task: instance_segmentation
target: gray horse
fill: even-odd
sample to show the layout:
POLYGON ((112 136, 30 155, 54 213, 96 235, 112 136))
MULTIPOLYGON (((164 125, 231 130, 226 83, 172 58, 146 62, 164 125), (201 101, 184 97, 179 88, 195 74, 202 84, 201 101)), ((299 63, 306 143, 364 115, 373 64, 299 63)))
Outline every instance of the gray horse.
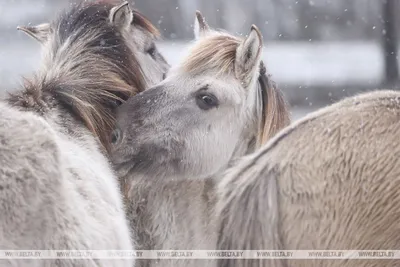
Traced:
MULTIPOLYGON (((155 41, 160 38, 160 33, 149 20, 136 10, 131 10, 127 2, 123 2, 120 6, 122 12, 115 12, 113 16, 128 16, 127 20, 132 22, 132 26, 120 30, 124 37, 127 45, 136 58, 139 64, 136 68, 140 69, 147 85, 148 86, 153 86, 165 77, 167 71, 170 67, 155 45, 155 41)), ((42 44, 42 68, 47 73, 51 71, 56 73, 63 70, 53 69, 55 64, 51 63, 55 56, 55 54, 59 49, 58 44, 54 42, 54 38, 58 38, 57 33, 56 24, 47 23, 43 23, 36 26, 21 26, 16 29, 23 31, 38 41, 42 44)), ((123 20, 125 18, 109 17, 115 21, 123 20)), ((63 52, 68 53, 72 51, 66 48, 63 52)), ((64 68, 68 66, 60 64, 60 67, 64 68)), ((77 41, 72 39, 68 42, 75 42, 77 41)), ((63 44, 67 47, 68 43, 63 44)), ((86 60, 85 57, 80 60, 86 60)), ((84 23, 83 19, 80 23, 84 23)), ((64 55, 59 55, 63 57, 64 55)))
MULTIPOLYGON (((127 223, 117 178, 113 172, 105 152, 110 142, 109 137, 114 124, 116 107, 135 93, 146 90, 146 80, 160 81, 167 70, 166 64, 154 55, 154 46, 146 61, 138 55, 138 45, 133 42, 138 31, 147 31, 155 36, 157 32, 148 20, 132 11, 126 3, 117 6, 104 3, 84 3, 69 10, 46 27, 26 28, 28 32, 44 43, 43 69, 36 74, 34 79, 26 80, 22 90, 11 95, 4 103, 0 103, 0 218, 0 249, 57 249, 61 250, 78 249, 132 249, 131 232, 127 223), (140 66, 152 59, 157 67, 147 76, 156 76, 147 80, 140 66)), ((0 266, 132 266, 135 260, 44 260, 18 260, 11 259, 0 261, 0 266)))
MULTIPOLYGON (((142 249, 214 249, 216 242, 216 235, 212 213, 214 202, 214 181, 219 179, 217 174, 213 180, 205 177, 225 170, 234 159, 253 151, 289 123, 289 116, 286 104, 281 94, 269 77, 261 61, 262 47, 262 36, 254 25, 245 40, 223 32, 211 30, 199 12, 196 17, 195 35, 198 39, 183 62, 170 71, 168 77, 159 85, 131 98, 119 108, 113 146, 111 150, 113 162, 124 189, 132 229, 136 231, 138 236, 138 247, 142 249)), ((196 264, 203 266, 212 262, 164 261, 158 264, 165 266, 184 266, 196 264)), ((151 261, 142 261, 142 265, 151 265, 151 261)))
POLYGON ((172 179, 206 176, 225 169, 231 160, 254 151, 280 129, 287 125, 289 121, 287 106, 280 92, 269 78, 261 61, 262 47, 262 37, 256 26, 252 27, 249 37, 243 40, 227 33, 209 29, 203 18, 198 18, 202 23, 196 36, 200 36, 181 63, 170 70, 168 76, 162 83, 130 99, 118 109, 117 129, 114 133, 113 161, 121 177, 138 180, 141 175, 145 180, 172 179))
MULTIPOLYGON (((229 171, 218 187, 219 203, 215 214, 220 218, 218 249, 227 250, 273 250, 277 249, 300 250, 390 250, 399 248, 400 240, 400 202, 398 201, 400 188, 400 118, 400 93, 392 91, 377 91, 348 98, 313 113, 283 130, 259 151, 247 157, 229 171)), ((371 259, 333 260, 324 259, 310 260, 222 260, 219 266, 278 266, 315 267, 319 266, 340 267, 356 267, 400 266, 400 260, 395 258, 386 260, 371 259)))

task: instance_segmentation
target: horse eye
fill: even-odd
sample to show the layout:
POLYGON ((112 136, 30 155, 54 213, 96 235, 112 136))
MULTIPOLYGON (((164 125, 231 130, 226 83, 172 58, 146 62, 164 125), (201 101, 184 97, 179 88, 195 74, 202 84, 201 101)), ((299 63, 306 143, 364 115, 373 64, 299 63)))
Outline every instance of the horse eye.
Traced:
POLYGON ((196 98, 196 102, 199 107, 204 110, 208 110, 219 105, 219 101, 218 100, 215 96, 211 94, 206 94, 205 93, 198 95, 198 97, 196 98))
POLYGON ((150 56, 154 58, 156 53, 156 47, 154 43, 152 43, 148 49, 147 48, 146 53, 150 55, 150 56))
POLYGON ((118 128, 117 128, 113 130, 111 136, 111 143, 114 144, 118 142, 121 136, 121 130, 118 128))

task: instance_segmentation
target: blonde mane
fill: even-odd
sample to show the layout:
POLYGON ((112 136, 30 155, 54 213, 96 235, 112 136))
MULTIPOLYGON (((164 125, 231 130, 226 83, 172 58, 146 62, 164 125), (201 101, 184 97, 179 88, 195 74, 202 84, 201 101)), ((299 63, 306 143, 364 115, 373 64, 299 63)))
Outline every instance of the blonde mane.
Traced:
POLYGON ((208 71, 211 69, 219 71, 216 74, 217 76, 225 74, 233 74, 236 54, 236 50, 242 40, 236 37, 223 32, 214 32, 208 36, 197 41, 191 49, 188 56, 183 61, 181 66, 182 70, 194 75, 208 71))

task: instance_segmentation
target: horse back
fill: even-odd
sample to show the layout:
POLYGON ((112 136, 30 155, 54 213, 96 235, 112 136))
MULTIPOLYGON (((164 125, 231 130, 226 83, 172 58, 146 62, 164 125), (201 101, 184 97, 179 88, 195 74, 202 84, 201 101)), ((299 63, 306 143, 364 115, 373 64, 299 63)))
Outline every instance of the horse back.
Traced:
MULTIPOLYGON (((300 250, 383 250, 396 249, 400 243, 399 211, 400 169, 400 118, 400 92, 380 91, 348 98, 311 114, 283 130, 258 152, 244 160, 223 182, 220 188, 222 199, 219 209, 222 219, 219 236, 219 249, 250 249, 254 250, 273 249, 300 250), (241 237, 240 232, 251 233, 241 237)), ((245 260, 235 261, 223 261, 220 266, 388 266, 399 266, 399 260, 324 260, 256 261, 245 260)))
MULTIPOLYGON (((0 248, 14 250, 25 249, 54 250, 132 249, 131 237, 124 214, 122 203, 117 184, 110 167, 105 171, 108 163, 104 156, 94 153, 97 164, 104 165, 96 170, 89 158, 88 149, 75 146, 44 119, 28 112, 22 112, 6 105, 0 104, 0 168, 0 207, 2 211, 0 218, 0 248)), ((0 265, 33 266, 88 266, 133 266, 132 260, 29 260, 25 261, 17 260, 0 261, 0 265)))
MULTIPOLYGON (((279 232, 285 249, 326 250, 388 250, 397 248, 400 243, 400 228, 398 224, 400 217, 400 198, 398 193, 400 189, 400 92, 378 91, 349 98, 313 114, 282 134, 269 149, 267 159, 272 168, 278 170, 276 174, 279 209, 279 232)), ((321 260, 288 262, 288 265, 306 266, 399 266, 399 260, 389 260, 385 261, 369 260, 329 261, 321 260)))

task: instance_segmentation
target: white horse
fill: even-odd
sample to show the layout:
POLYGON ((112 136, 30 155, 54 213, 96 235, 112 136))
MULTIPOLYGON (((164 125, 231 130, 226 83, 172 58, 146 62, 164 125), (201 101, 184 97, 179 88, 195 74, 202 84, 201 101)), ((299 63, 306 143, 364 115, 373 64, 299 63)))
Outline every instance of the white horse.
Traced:
MULTIPOLYGON (((269 78, 261 61, 262 47, 262 37, 257 28, 253 25, 249 35, 245 40, 227 33, 211 30, 199 12, 196 17, 195 35, 198 39, 183 62, 170 71, 167 78, 157 86, 131 98, 119 108, 111 152, 113 162, 123 185, 132 229, 138 233, 138 246, 144 249, 213 249, 216 243, 216 236, 211 215, 214 203, 213 189, 215 181, 204 177, 224 171, 234 159, 253 151, 289 123, 289 116, 286 104, 280 92, 269 78)), ((163 266, 190 265, 195 263, 185 261, 162 261, 163 266)), ((196 263, 202 266, 207 263, 202 261, 196 263)), ((148 260, 142 264, 151 264, 148 260)))
MULTIPOLYGON (((146 32, 154 39, 157 33, 153 25, 137 12, 132 12, 127 2, 117 6, 103 3, 84 3, 71 9, 49 25, 23 29, 45 44, 43 68, 31 81, 26 80, 22 90, 11 95, 0 107, 0 248, 7 250, 15 249, 64 250, 88 249, 93 250, 123 249, 132 250, 131 232, 127 223, 117 178, 113 172, 105 152, 109 144, 109 136, 114 124, 116 107, 130 96, 147 88, 146 80, 160 81, 167 70, 167 64, 155 56, 154 47, 143 61, 146 52, 137 51, 139 46, 133 42, 138 31, 146 32), (152 72, 145 74, 140 66, 149 62, 154 60, 152 72), (139 58, 138 53, 144 54, 139 58)), ((134 259, 115 260, 23 260, 8 259, 0 261, 1 266, 133 266, 134 259)))

